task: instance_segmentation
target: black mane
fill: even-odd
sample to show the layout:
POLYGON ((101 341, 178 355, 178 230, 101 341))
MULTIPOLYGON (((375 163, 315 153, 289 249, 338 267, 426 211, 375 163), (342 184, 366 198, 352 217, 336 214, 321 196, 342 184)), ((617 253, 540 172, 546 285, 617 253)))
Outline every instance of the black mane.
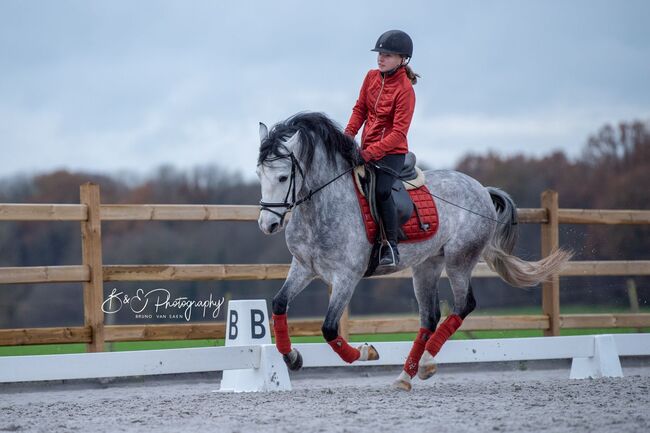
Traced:
POLYGON ((323 114, 318 112, 301 112, 273 126, 267 138, 262 141, 257 165, 263 164, 265 160, 273 155, 281 155, 286 153, 283 143, 299 130, 300 134, 301 144, 297 157, 303 162, 306 172, 312 163, 318 139, 322 141, 328 160, 336 166, 336 154, 341 155, 344 160, 352 166, 358 165, 361 160, 358 148, 353 138, 346 135, 342 132, 340 126, 323 114))

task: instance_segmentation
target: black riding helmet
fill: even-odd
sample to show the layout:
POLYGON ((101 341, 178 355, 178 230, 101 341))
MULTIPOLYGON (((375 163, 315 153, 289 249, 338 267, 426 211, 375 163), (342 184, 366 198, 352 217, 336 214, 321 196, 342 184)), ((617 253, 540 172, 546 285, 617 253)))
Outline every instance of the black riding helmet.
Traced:
POLYGON ((413 48, 413 44, 412 40, 408 34, 400 30, 390 30, 383 33, 376 42, 375 48, 370 51, 394 54, 398 54, 408 58, 412 58, 413 48))

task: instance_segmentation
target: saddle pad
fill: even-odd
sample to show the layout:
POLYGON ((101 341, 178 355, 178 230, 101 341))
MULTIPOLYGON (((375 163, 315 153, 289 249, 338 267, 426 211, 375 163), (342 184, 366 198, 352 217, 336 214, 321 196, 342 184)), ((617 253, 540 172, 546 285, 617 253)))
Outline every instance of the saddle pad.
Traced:
MULTIPOLYGON (((437 232, 439 221, 435 203, 426 185, 415 189, 407 190, 410 196, 418 210, 422 223, 430 225, 425 232, 420 227, 419 222, 415 210, 407 222, 401 227, 408 239, 399 242, 402 243, 413 243, 425 240, 431 238, 437 232)), ((374 243, 378 233, 378 226, 372 217, 369 204, 356 182, 355 182, 355 191, 357 195, 368 240, 372 245, 374 243)), ((356 176, 353 171, 352 176, 356 176)))

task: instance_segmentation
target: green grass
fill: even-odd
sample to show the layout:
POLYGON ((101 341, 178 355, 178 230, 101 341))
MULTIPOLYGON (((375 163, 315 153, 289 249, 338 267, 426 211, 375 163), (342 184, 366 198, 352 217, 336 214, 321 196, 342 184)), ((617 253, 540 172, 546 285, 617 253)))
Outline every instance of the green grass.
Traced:
MULTIPOLYGON (((631 313, 630 308, 623 306, 561 306, 561 314, 596 314, 631 313)), ((539 307, 529 306, 531 307, 517 307, 509 308, 487 309, 477 309, 470 315, 475 316, 479 315, 483 316, 488 315, 513 315, 542 314, 541 306, 539 307)), ((639 313, 650 313, 650 306, 644 306, 640 306, 639 313)))

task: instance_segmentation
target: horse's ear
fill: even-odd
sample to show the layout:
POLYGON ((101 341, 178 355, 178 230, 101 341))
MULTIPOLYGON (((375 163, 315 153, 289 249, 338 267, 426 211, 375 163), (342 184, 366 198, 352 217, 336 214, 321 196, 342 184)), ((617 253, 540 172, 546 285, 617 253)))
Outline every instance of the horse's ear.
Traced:
POLYGON ((284 144, 289 151, 292 152, 294 151, 294 148, 299 141, 299 131, 296 131, 293 136, 290 137, 284 144))
POLYGON ((266 125, 264 123, 260 122, 259 125, 259 130, 260 142, 264 141, 268 136, 268 129, 266 125))

